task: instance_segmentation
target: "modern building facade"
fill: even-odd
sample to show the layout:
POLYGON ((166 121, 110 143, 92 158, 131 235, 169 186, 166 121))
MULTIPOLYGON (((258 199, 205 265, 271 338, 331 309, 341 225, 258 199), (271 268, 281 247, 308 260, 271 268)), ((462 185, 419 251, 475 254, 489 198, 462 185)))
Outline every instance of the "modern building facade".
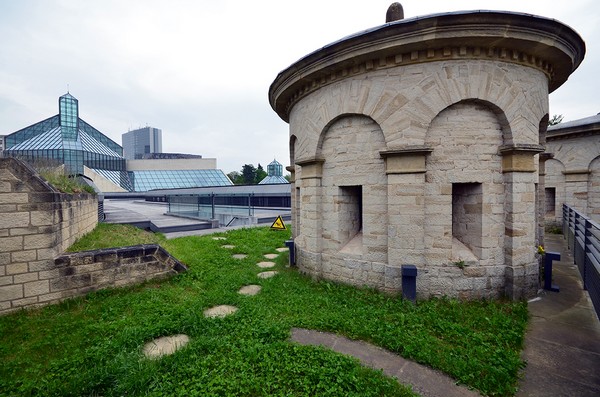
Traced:
POLYGON ((259 184, 285 184, 290 183, 283 176, 283 166, 278 162, 274 159, 267 167, 267 175, 264 179, 259 182, 259 184))
POLYGON ((122 155, 122 147, 79 117, 78 100, 69 93, 59 97, 59 114, 8 135, 5 138, 4 155, 23 159, 30 162, 48 161, 49 165, 56 164, 64 165, 66 172, 73 175, 84 175, 88 174, 101 175, 107 182, 122 190, 129 191, 133 189, 126 171, 126 163, 122 155))
POLYGON ((145 155, 153 153, 162 153, 162 131, 159 129, 151 127, 145 127, 122 134, 122 142, 124 157, 128 160, 143 159, 145 155))

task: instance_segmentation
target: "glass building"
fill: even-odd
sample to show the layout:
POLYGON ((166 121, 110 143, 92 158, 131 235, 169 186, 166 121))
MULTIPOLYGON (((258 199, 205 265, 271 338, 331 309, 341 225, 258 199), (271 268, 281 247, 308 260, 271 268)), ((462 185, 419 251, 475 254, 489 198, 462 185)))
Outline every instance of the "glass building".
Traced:
POLYGON ((290 183, 283 176, 283 166, 278 162, 274 159, 267 167, 267 175, 264 179, 259 182, 259 184, 285 184, 290 183))
POLYGON ((72 175, 83 175, 85 166, 109 179, 113 183, 129 191, 134 190, 126 170, 126 162, 122 155, 122 147, 113 141, 79 117, 78 106, 78 100, 69 93, 59 97, 59 114, 8 135, 5 138, 4 156, 10 156, 33 162, 47 159, 64 165, 68 173, 72 175))
POLYGON ((146 170, 130 171, 129 174, 136 191, 141 192, 159 189, 174 189, 181 188, 204 187, 229 186, 233 184, 221 169, 203 169, 201 170, 146 170))
MULTIPOLYGON (((66 171, 71 175, 84 175, 91 179, 96 179, 91 172, 86 173, 84 167, 105 178, 116 186, 109 186, 107 191, 130 191, 143 192, 156 189, 188 188, 214 186, 228 186, 233 184, 220 169, 192 169, 189 164, 183 169, 173 169, 173 160, 181 161, 187 159, 194 162, 203 156, 179 154, 153 154, 157 158, 148 162, 155 168, 142 170, 136 169, 127 170, 127 161, 123 156, 123 148, 79 117, 78 100, 69 93, 59 97, 59 114, 8 135, 4 137, 4 150, 0 150, 0 154, 18 158, 44 166, 64 165, 66 171)), ((161 130, 149 127, 122 135, 139 136, 134 141, 142 144, 142 149, 146 155, 155 151, 162 152, 161 130)))

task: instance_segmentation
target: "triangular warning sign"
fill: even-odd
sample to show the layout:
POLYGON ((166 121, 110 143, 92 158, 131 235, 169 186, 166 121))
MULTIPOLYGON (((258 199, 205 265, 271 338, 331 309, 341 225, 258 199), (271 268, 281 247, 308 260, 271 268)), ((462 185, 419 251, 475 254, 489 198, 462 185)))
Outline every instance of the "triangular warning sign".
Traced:
POLYGON ((279 230, 286 230, 286 227, 282 218, 280 217, 282 216, 278 216, 271 226, 270 228, 272 229, 279 230))

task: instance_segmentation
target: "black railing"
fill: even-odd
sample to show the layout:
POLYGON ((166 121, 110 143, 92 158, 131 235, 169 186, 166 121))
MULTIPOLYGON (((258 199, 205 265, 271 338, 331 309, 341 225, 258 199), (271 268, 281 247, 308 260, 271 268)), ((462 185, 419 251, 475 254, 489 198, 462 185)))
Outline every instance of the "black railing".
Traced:
POLYGON ((572 253, 575 264, 578 268, 582 278, 584 289, 587 290, 592 301, 597 314, 600 316, 600 225, 588 217, 567 205, 563 203, 563 219, 562 226, 563 234, 567 240, 568 246, 572 253))

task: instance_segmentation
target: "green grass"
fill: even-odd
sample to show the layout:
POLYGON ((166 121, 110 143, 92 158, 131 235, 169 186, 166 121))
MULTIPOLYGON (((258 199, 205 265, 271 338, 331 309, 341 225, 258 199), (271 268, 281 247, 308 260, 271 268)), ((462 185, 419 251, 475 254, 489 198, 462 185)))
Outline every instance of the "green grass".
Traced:
POLYGON ((94 233, 78 242, 80 249, 100 248, 97 241, 112 238, 116 247, 141 242, 159 242, 171 253, 189 267, 189 271, 170 279, 129 288, 106 290, 37 310, 19 312, 0 318, 0 395, 93 396, 147 395, 154 396, 307 396, 410 396, 411 392, 380 372, 364 368, 356 360, 322 348, 298 345, 288 342, 291 327, 302 327, 334 332, 373 343, 450 374, 458 381, 489 395, 513 395, 521 363, 519 356, 527 320, 526 303, 481 301, 465 303, 450 299, 434 299, 413 304, 397 297, 329 282, 314 282, 287 266, 287 253, 276 259, 279 276, 265 280, 257 279, 256 274, 261 271, 256 265, 266 253, 273 253, 289 237, 289 233, 260 228, 234 230, 225 235, 227 241, 217 241, 208 236, 166 240, 161 236, 102 224, 94 233), (191 343, 173 355, 157 360, 144 360, 141 355, 142 345, 156 337, 184 333, 190 336, 191 343), (220 303, 239 307, 238 313, 223 319, 205 319, 202 311, 220 303), (261 284, 264 290, 254 297, 238 295, 238 288, 248 284, 261 284), (238 260, 231 257, 234 252, 248 254, 246 259, 238 260), (221 244, 234 244, 234 250, 221 249, 221 244))

